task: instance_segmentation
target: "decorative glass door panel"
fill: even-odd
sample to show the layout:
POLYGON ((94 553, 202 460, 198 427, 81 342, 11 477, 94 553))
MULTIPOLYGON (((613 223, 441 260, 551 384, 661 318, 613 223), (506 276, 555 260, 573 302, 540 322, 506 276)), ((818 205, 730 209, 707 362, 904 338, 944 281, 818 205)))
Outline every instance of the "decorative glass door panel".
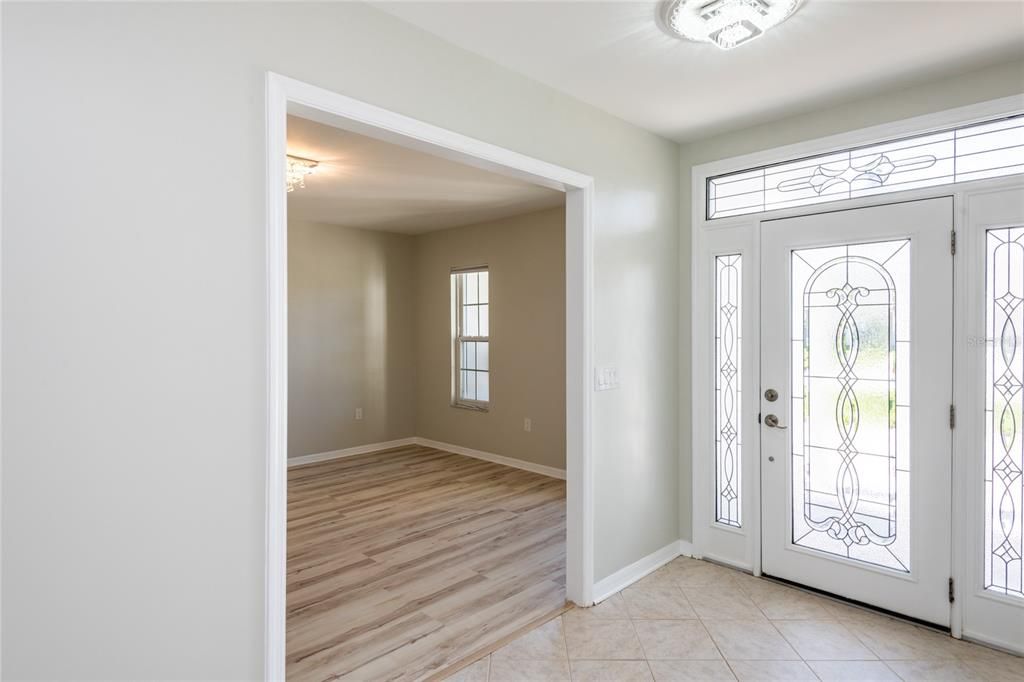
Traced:
POLYGON ((741 452, 742 394, 741 386, 742 368, 742 257, 739 253, 716 257, 715 355, 716 361, 715 391, 716 401, 715 479, 716 483, 716 522, 738 528, 742 526, 741 510, 742 490, 741 452))
POLYGON ((910 240, 904 239, 866 244, 849 244, 792 251, 791 274, 794 378, 792 388, 792 544, 902 572, 910 571, 909 535, 900 528, 909 522, 910 472, 906 451, 909 427, 909 402, 906 366, 910 358, 908 330, 910 240))
POLYGON ((958 519, 964 541, 962 579, 956 596, 962 610, 962 635, 1024 654, 1024 457, 1024 183, 969 194, 964 198, 961 259, 965 267, 964 335, 967 342, 958 354, 965 409, 957 431, 962 475, 957 478, 957 489, 964 498, 964 506, 958 519))
POLYGON ((1024 251, 1024 228, 1015 227, 988 230, 986 237, 986 365, 987 375, 985 493, 985 547, 984 588, 997 593, 1024 598, 1024 478, 1021 473, 1024 468, 1024 397, 1021 386, 1024 381, 1024 251))
POLYGON ((942 625, 949 624, 951 441, 949 418, 952 395, 952 259, 949 247, 953 203, 949 197, 761 222, 761 434, 762 568, 765 573, 942 625))

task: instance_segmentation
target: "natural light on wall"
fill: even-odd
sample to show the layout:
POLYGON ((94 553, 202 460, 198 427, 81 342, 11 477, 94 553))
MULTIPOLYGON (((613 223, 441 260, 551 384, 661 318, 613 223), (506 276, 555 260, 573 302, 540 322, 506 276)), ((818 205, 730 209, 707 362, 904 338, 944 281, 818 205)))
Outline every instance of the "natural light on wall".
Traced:
POLYGON ((1012 117, 940 131, 713 177, 707 181, 707 219, 715 219, 899 191, 1010 175, 1024 172, 1024 114, 1012 117))

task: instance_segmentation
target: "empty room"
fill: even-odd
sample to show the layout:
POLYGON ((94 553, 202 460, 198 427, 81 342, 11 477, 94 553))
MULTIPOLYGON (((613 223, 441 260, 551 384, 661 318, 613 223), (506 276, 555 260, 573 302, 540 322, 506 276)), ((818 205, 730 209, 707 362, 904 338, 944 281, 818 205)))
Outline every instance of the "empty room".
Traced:
POLYGON ((2 0, 0 29, 0 680, 619 682, 810 680, 1024 682, 1024 0, 372 0, 231 2, 2 0))
POLYGON ((295 116, 288 117, 288 454, 288 677, 294 679, 417 677, 441 670, 565 609, 565 198, 563 193, 295 116))

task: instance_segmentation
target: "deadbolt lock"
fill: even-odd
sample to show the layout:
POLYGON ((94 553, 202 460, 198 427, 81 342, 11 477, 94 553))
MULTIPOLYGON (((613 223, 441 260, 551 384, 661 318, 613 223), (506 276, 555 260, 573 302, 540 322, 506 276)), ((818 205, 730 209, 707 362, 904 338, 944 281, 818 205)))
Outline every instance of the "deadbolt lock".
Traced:
POLYGON ((768 388, 764 393, 764 398, 769 402, 774 402, 779 398, 778 392, 774 389, 768 388))

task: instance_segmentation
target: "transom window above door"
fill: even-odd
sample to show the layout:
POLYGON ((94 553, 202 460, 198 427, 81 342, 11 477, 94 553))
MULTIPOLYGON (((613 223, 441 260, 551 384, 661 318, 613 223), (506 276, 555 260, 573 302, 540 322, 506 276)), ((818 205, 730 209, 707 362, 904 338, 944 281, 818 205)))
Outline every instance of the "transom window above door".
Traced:
POLYGON ((1024 113, 995 120, 926 133, 716 176, 707 179, 706 216, 709 220, 900 191, 1024 173, 1024 113))

